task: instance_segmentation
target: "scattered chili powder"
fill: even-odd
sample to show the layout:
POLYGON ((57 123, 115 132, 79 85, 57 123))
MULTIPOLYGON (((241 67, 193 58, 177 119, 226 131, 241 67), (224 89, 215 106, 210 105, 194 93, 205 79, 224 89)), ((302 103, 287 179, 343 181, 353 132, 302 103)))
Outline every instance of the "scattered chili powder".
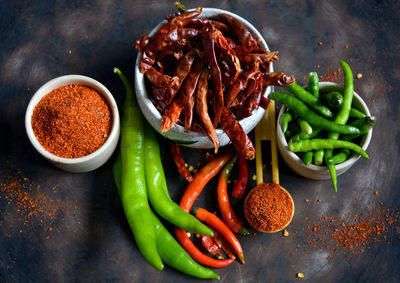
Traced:
POLYGON ((112 116, 110 107, 105 98, 95 90, 91 88, 76 84, 61 87, 56 89, 44 96, 34 109, 32 117, 32 127, 35 135, 43 147, 48 151, 60 157, 69 158, 76 158, 84 156, 94 152, 102 146, 106 140, 111 130, 112 120, 112 116))
POLYGON ((256 229, 260 231, 273 231, 280 230, 286 226, 291 221, 294 210, 294 204, 289 194, 278 185, 273 183, 262 183, 254 188, 248 195, 245 201, 244 208, 245 215, 250 224, 256 229))

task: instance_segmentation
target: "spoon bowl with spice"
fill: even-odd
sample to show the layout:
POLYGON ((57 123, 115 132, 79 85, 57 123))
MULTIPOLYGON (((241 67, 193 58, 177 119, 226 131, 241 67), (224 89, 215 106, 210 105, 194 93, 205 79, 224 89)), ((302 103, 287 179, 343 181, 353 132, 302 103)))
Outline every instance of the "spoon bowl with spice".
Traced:
POLYGON ((279 185, 279 176, 276 139, 275 118, 275 102, 272 100, 265 115, 255 129, 256 147, 256 166, 257 186, 250 191, 245 200, 244 205, 244 213, 247 220, 252 227, 260 232, 271 233, 279 232, 289 225, 294 215, 294 202, 289 192, 279 185), (263 183, 261 140, 271 140, 271 146, 272 183, 263 183))
POLYGON ((103 165, 111 156, 117 146, 120 130, 118 107, 110 91, 98 81, 82 75, 66 75, 54 79, 48 82, 36 91, 27 107, 25 118, 25 125, 28 137, 35 149, 44 157, 57 167, 66 171, 78 173, 92 171, 103 165))

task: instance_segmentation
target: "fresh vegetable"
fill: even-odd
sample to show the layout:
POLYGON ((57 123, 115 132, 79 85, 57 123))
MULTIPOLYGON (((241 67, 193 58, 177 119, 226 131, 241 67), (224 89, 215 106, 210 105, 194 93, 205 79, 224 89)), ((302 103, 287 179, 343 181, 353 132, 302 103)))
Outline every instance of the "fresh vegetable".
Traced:
POLYGON ((297 118, 297 121, 302 131, 303 132, 307 134, 311 134, 312 132, 312 128, 308 122, 304 120, 299 118, 298 120, 297 118))
POLYGON ((278 92, 274 92, 269 95, 269 99, 273 99, 282 104, 284 104, 300 117, 305 120, 311 125, 324 130, 333 131, 344 134, 357 134, 361 132, 357 128, 352 126, 340 124, 334 122, 326 119, 312 111, 302 102, 296 98, 290 95, 284 93, 278 92))
MULTIPOLYGON (((153 212, 151 211, 153 223, 156 235, 157 249, 161 258, 166 264, 183 273, 195 277, 205 279, 219 279, 219 275, 212 271, 200 265, 192 259, 189 255, 172 236, 153 212)), ((121 155, 119 154, 113 166, 113 172, 115 183, 119 193, 121 193, 121 184, 122 168, 121 155)))
POLYGON ((327 106, 333 109, 338 109, 341 105, 343 102, 343 97, 340 93, 336 91, 331 91, 333 92, 325 93, 321 93, 320 98, 321 101, 327 106))
POLYGON ((358 119, 366 117, 366 114, 365 114, 358 110, 354 108, 351 108, 350 110, 349 117, 353 118, 358 119))
POLYGON ((243 196, 245 192, 248 180, 248 167, 246 159, 242 156, 238 156, 238 177, 236 182, 232 191, 231 200, 231 205, 235 207, 243 197, 243 196))
POLYGON ((326 162, 332 164, 336 164, 344 162, 348 159, 351 153, 350 149, 344 148, 338 154, 334 155, 328 159, 327 160, 326 162))
MULTIPOLYGON (((285 87, 285 89, 286 89, 301 101, 310 107, 321 115, 325 117, 330 118, 334 115, 333 114, 330 109, 323 105, 316 96, 313 95, 304 89, 296 83, 294 83, 290 85, 285 87)), ((293 110, 289 105, 288 107, 293 110)))
POLYGON ((229 227, 233 231, 240 234, 245 235, 249 234, 249 231, 245 228, 242 220, 237 217, 233 209, 229 200, 228 191, 228 181, 229 177, 237 158, 237 155, 231 159, 223 169, 220 175, 218 183, 217 188, 218 203, 222 217, 224 221, 229 227))
POLYGON ((307 151, 309 152, 305 152, 303 155, 303 161, 307 167, 308 166, 311 164, 313 156, 313 151, 307 151))
MULTIPOLYGON (((339 124, 346 124, 348 119, 351 108, 354 90, 353 79, 353 75, 351 70, 348 64, 344 61, 340 61, 340 64, 343 70, 345 86, 343 92, 343 102, 336 114, 334 121, 339 124)), ((334 165, 326 162, 330 173, 335 192, 337 191, 337 180, 336 169, 334 165)), ((338 139, 340 134, 336 131, 331 131, 333 132, 328 133, 328 139, 338 139)), ((333 155, 333 151, 330 149, 326 149, 324 154, 325 162, 333 155)))
POLYGON ((310 72, 308 77, 308 81, 307 90, 309 92, 314 96, 317 98, 319 98, 319 81, 318 74, 315 72, 310 72))
POLYGON ((293 120, 292 114, 291 116, 290 112, 286 112, 282 115, 281 120, 281 128, 283 133, 285 134, 288 128, 288 124, 293 120))
POLYGON ((170 141, 170 150, 174 161, 180 174, 188 181, 190 182, 193 180, 193 176, 185 165, 185 162, 183 158, 181 153, 180 146, 178 143, 170 141))
POLYGON ((205 222, 211 226, 229 242, 235 251, 238 258, 241 263, 245 264, 244 258, 244 254, 241 245, 236 237, 226 224, 215 215, 202 208, 194 207, 191 211, 192 214, 196 216, 200 220, 205 222))
POLYGON ((296 152, 306 152, 311 150, 328 149, 332 150, 335 148, 347 148, 359 154, 364 158, 368 159, 368 155, 360 146, 356 144, 351 142, 334 139, 311 139, 309 140, 303 140, 289 144, 289 150, 296 152))
POLYGON ((211 230, 191 215, 184 211, 180 206, 170 199, 160 156, 160 149, 156 133, 150 125, 146 124, 145 128, 144 147, 144 159, 147 193, 149 201, 156 212, 162 217, 171 223, 186 230, 197 233, 213 236, 213 234, 211 230))
POLYGON ((152 220, 152 216, 147 197, 144 169, 144 133, 143 128, 142 115, 133 94, 132 88, 126 78, 119 69, 114 68, 114 72, 118 74, 125 86, 126 90, 126 97, 125 102, 122 108, 121 133, 121 186, 120 197, 125 214, 139 249, 145 258, 151 265, 160 270, 164 267, 157 249, 156 236, 152 220))
POLYGON ((324 149, 321 149, 314 151, 314 161, 315 165, 321 165, 323 163, 324 159, 324 149))
POLYGON ((322 130, 314 127, 311 134, 307 134, 301 131, 292 136, 289 140, 289 144, 291 142, 295 142, 300 140, 309 139, 316 137, 321 131, 322 130))

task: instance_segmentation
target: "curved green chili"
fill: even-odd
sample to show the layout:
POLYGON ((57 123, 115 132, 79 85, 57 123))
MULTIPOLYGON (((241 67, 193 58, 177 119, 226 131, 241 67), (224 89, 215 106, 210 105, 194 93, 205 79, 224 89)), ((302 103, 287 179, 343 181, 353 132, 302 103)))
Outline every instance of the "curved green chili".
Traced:
POLYGON ((368 154, 358 145, 354 143, 346 141, 341 140, 329 139, 312 139, 308 140, 303 140, 289 144, 289 150, 296 152, 306 152, 311 150, 328 149, 332 150, 336 148, 347 148, 359 154, 364 158, 368 159, 368 154))
MULTIPOLYGON (((157 247, 160 256, 163 261, 170 266, 183 273, 195 277, 205 279, 219 279, 219 275, 215 273, 215 272, 200 265, 191 258, 189 254, 185 251, 171 235, 154 213, 151 210, 153 225, 155 230, 157 247)), ((113 166, 113 170, 114 180, 119 193, 121 190, 121 177, 122 173, 121 171, 122 167, 120 154, 119 154, 113 166)))
POLYGON ((313 157, 313 151, 307 151, 309 152, 305 152, 303 155, 303 161, 307 167, 308 166, 311 164, 313 157))
POLYGON ((288 124, 292 121, 293 118, 291 114, 289 113, 291 112, 287 112, 283 114, 281 118, 281 128, 283 133, 285 134, 288 128, 288 124))
POLYGON ((343 97, 340 93, 336 91, 331 91, 333 92, 325 93, 321 93, 320 98, 321 101, 327 106, 334 109, 338 109, 340 107, 343 102, 343 97))
POLYGON ((358 119, 366 117, 366 114, 365 114, 358 110, 354 108, 351 108, 350 110, 349 117, 353 118, 358 119))
POLYGON ((356 127, 347 125, 340 124, 326 119, 311 110, 302 102, 298 99, 288 94, 283 93, 279 92, 274 92, 269 95, 269 99, 273 99, 282 104, 285 104, 293 112, 305 120, 311 125, 322 129, 334 132, 345 134, 357 134, 361 132, 356 127))
MULTIPOLYGON (((344 84, 345 84, 343 92, 343 102, 338 111, 334 119, 335 123, 345 125, 348 119, 351 109, 354 91, 353 77, 352 70, 346 62, 341 60, 340 64, 343 70, 344 78, 344 84)), ((325 161, 330 173, 335 192, 337 191, 337 179, 336 170, 335 165, 327 162, 333 154, 332 150, 327 149, 324 154, 325 161)), ((328 134, 328 139, 339 139, 339 131, 333 131, 328 134)))
POLYGON ((342 149, 338 154, 334 155, 328 159, 327 160, 326 162, 329 164, 337 164, 347 161, 351 153, 351 151, 350 150, 345 148, 346 149, 342 149))
POLYGON ((131 86, 126 78, 119 69, 114 68, 114 72, 120 77, 126 89, 126 97, 125 102, 122 108, 121 131, 121 147, 121 185, 120 196, 123 208, 127 219, 139 249, 147 261, 157 269, 162 270, 164 266, 159 255, 157 250, 156 237, 153 225, 150 207, 147 198, 144 170, 144 155, 143 150, 144 138, 142 118, 141 112, 134 97, 133 90, 131 86))
POLYGON ((296 134, 289 139, 289 142, 294 142, 306 139, 310 139, 316 137, 321 131, 322 130, 314 127, 311 133, 312 134, 307 134, 301 131, 296 134))
MULTIPOLYGON (((285 88, 300 100, 306 104, 321 115, 325 116, 325 117, 329 118, 333 117, 333 114, 330 109, 325 106, 320 102, 318 98, 314 96, 299 85, 297 83, 293 83, 285 88)), ((291 107, 288 108, 292 109, 291 107)))
POLYGON ((307 91, 311 93, 311 94, 317 98, 319 98, 319 81, 318 74, 315 72, 311 72, 309 73, 308 82, 307 91))
POLYGON ((193 216, 186 212, 176 203, 170 199, 160 155, 160 150, 158 140, 156 133, 149 124, 145 123, 144 155, 145 173, 147 189, 148 189, 148 198, 154 209, 160 216, 176 226, 183 228, 186 230, 199 234, 213 236, 213 232, 206 226, 193 216))

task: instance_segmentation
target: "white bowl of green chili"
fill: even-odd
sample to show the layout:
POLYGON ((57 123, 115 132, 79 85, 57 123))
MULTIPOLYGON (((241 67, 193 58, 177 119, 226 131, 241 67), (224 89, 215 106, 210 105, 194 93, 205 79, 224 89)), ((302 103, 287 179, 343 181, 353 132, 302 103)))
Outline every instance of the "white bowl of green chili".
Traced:
MULTIPOLYGON (((281 122, 282 116, 286 111, 286 107, 283 105, 280 110, 277 121, 277 142, 279 151, 286 164, 294 171, 298 174, 310 179, 323 180, 327 180, 331 178, 328 168, 325 166, 319 166, 312 164, 306 166, 303 160, 295 153, 289 150, 288 146, 288 142, 281 128, 281 122)), ((360 157, 358 154, 353 153, 346 161, 336 165, 336 169, 337 175, 341 175, 351 168, 360 157)), ((363 99, 355 92, 354 93, 352 107, 358 109, 367 116, 371 116, 369 109, 363 99)), ((343 86, 333 82, 319 82, 320 92, 343 91, 343 86)), ((359 137, 357 143, 361 146, 363 150, 366 150, 370 142, 372 135, 372 128, 369 132, 359 137)))

